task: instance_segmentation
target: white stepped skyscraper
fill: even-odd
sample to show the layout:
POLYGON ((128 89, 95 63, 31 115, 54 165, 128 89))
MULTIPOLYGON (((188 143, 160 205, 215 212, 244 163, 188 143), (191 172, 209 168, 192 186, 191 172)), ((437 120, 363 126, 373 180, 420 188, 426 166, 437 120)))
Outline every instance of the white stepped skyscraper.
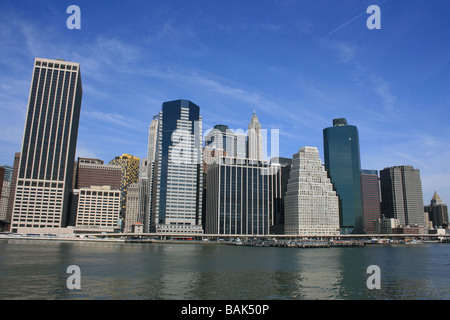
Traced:
POLYGON ((254 110, 248 129, 248 158, 250 159, 263 160, 263 137, 262 132, 261 125, 254 110))
POLYGON ((338 197, 319 157, 318 149, 314 147, 302 147, 297 154, 294 154, 285 199, 285 233, 296 235, 339 235, 339 201, 338 197))

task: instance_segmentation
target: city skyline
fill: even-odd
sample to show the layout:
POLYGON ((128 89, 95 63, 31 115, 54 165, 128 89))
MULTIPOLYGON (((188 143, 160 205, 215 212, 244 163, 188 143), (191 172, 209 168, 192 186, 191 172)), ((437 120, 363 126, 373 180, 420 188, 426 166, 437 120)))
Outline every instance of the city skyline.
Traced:
POLYGON ((177 0, 168 4, 137 2, 136 6, 121 4, 102 5, 79 1, 82 21, 80 30, 68 30, 66 24, 68 3, 55 4, 49 1, 37 4, 6 1, 1 4, 0 71, 3 80, 0 89, 1 146, 0 164, 13 165, 15 151, 20 152, 33 62, 35 57, 63 59, 79 63, 83 71, 83 99, 76 157, 100 158, 106 161, 126 152, 142 159, 147 157, 148 128, 154 115, 158 113, 164 100, 185 99, 194 101, 201 107, 204 132, 218 124, 228 125, 232 129, 246 129, 251 115, 255 109, 263 129, 280 129, 280 156, 290 158, 303 146, 316 146, 323 157, 322 131, 335 118, 344 117, 360 131, 361 168, 378 170, 395 165, 412 165, 421 171, 424 200, 427 204, 436 190, 446 203, 450 197, 450 169, 445 165, 449 154, 447 119, 450 97, 446 89, 449 65, 448 23, 445 13, 450 4, 412 1, 407 5, 392 2, 365 1, 356 5, 347 1, 310 4, 279 0, 238 4, 207 4, 201 1, 187 5, 177 0), (370 5, 379 3, 382 15, 382 30, 368 30, 365 23, 368 14, 336 29, 360 14, 370 5))

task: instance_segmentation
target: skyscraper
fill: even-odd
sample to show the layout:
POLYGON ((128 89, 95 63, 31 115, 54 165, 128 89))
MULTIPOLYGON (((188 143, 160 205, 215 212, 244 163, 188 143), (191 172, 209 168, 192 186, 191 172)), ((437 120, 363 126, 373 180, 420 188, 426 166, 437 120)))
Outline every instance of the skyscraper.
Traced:
POLYGON ((246 141, 246 136, 243 134, 236 133, 229 129, 228 125, 217 125, 205 136, 205 148, 214 149, 220 149, 224 150, 227 157, 246 158, 246 151, 245 147, 246 141))
POLYGON ((360 170, 361 172, 359 141, 359 136, 357 127, 348 124, 345 119, 342 118, 333 120, 333 127, 323 129, 324 149, 324 157, 325 167, 329 174, 339 199, 341 232, 345 234, 350 233, 363 233, 361 189, 360 170))
POLYGON ((158 115, 156 115, 151 122, 149 127, 148 148, 147 157, 149 164, 155 161, 156 159, 157 153, 156 155, 157 145, 158 125, 159 121, 158 120, 158 115))
POLYGON ((151 220, 150 231, 155 232, 173 232, 202 233, 202 202, 203 180, 202 145, 202 120, 199 106, 187 100, 176 100, 163 103, 161 112, 159 113, 158 138, 152 190, 151 220))
POLYGON ((285 233, 293 235, 339 235, 339 207, 338 198, 331 182, 325 170, 319 157, 318 149, 314 147, 303 147, 293 157, 285 198, 285 233))
POLYGON ((438 228, 448 226, 449 219, 448 216, 448 208, 439 195, 435 192, 430 202, 430 205, 426 206, 425 207, 425 211, 429 213, 429 220, 431 221, 434 228, 438 228))
POLYGON ((208 167, 207 178, 206 211, 205 232, 209 234, 236 235, 242 234, 249 235, 262 235, 269 234, 274 223, 276 200, 281 197, 281 186, 279 164, 273 165, 266 161, 260 161, 253 159, 245 159, 226 157, 221 157, 208 167))
POLYGON ((388 218, 398 219, 401 226, 425 226, 425 220, 422 188, 420 176, 420 171, 410 166, 395 166, 384 169, 380 171, 381 207, 381 213, 388 218))
POLYGON ((367 233, 371 234, 375 233, 376 229, 376 225, 377 221, 381 218, 380 203, 380 197, 378 171, 376 170, 361 170, 361 179, 362 199, 363 217, 364 229, 367 233))
POLYGON ((69 198, 72 185, 75 154, 82 95, 82 88, 79 64, 62 60, 54 60, 37 58, 35 59, 24 132, 12 217, 12 232, 19 232, 24 228, 41 232, 50 227, 55 233, 57 228, 65 227, 67 223, 70 209, 69 198))
POLYGON ((248 136, 247 145, 248 149, 247 156, 250 159, 263 160, 263 137, 262 132, 261 125, 254 110, 250 123, 248 127, 248 136))
POLYGON ((126 214, 126 203, 128 188, 128 186, 139 181, 140 158, 133 156, 129 154, 123 154, 120 156, 116 156, 115 159, 110 161, 110 165, 115 165, 121 167, 121 179, 120 183, 121 199, 121 211, 122 215, 126 214))

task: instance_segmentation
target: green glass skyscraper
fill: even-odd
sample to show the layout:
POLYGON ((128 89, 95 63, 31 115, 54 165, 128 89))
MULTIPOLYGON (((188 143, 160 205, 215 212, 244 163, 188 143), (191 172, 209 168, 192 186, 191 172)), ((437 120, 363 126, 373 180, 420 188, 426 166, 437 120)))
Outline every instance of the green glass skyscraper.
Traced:
POLYGON ((339 197, 340 217, 340 221, 341 233, 346 234, 352 233, 357 234, 364 233, 363 227, 362 212, 361 184, 360 175, 361 166, 360 161, 359 136, 357 126, 348 125, 345 118, 333 119, 333 127, 323 129, 324 149, 324 156, 325 168, 329 172, 330 178, 339 197))

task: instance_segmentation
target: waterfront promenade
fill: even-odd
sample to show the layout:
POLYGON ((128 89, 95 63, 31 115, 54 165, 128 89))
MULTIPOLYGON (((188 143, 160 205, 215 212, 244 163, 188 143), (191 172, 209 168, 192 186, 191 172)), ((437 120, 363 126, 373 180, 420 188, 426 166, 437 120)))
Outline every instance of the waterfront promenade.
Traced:
POLYGON ((353 246, 363 246, 367 244, 397 244, 401 243, 410 244, 415 244, 425 242, 447 243, 450 242, 450 234, 375 234, 353 235, 319 235, 315 236, 311 235, 241 235, 243 234, 231 235, 193 234, 165 233, 120 233, 70 234, 63 235, 45 234, 21 234, 1 233, 0 239, 44 240, 95 242, 150 243, 190 243, 223 244, 242 245, 262 247, 270 246, 281 247, 301 247, 305 248, 318 247, 353 246))

